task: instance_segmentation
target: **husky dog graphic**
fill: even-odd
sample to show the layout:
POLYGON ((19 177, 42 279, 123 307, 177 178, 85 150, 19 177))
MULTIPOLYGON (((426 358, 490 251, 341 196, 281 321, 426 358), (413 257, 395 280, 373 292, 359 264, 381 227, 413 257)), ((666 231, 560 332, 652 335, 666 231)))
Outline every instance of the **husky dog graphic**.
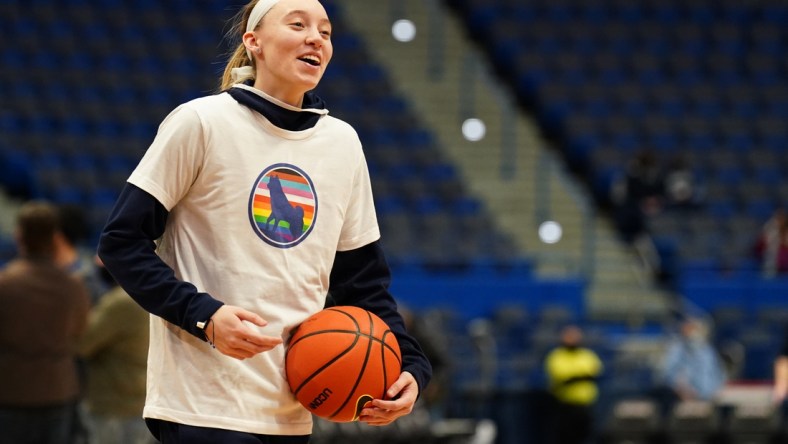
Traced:
POLYGON ((293 239, 298 238, 303 232, 303 225, 304 209, 300 206, 292 205, 287 198, 283 190, 280 179, 277 175, 271 175, 267 186, 270 193, 271 212, 266 223, 266 230, 275 233, 282 221, 287 222, 293 239))

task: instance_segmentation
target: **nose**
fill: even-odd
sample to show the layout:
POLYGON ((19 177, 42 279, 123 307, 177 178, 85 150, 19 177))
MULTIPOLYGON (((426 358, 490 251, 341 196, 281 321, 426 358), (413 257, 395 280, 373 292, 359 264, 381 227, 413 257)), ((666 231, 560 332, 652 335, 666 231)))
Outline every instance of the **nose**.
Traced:
POLYGON ((319 29, 312 27, 307 33, 306 40, 306 44, 313 46, 317 49, 321 48, 323 44, 321 35, 319 29))

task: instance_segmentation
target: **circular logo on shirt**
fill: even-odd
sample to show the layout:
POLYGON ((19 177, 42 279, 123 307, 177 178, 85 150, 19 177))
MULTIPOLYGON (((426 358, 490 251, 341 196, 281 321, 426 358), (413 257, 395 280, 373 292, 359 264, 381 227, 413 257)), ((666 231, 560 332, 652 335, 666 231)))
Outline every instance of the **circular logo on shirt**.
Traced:
POLYGON ((281 248, 287 248, 297 245, 309 235, 315 223, 317 214, 317 197, 313 183, 306 173, 297 167, 287 164, 275 164, 265 169, 256 180, 249 199, 249 215, 251 224, 257 235, 268 244, 281 248))

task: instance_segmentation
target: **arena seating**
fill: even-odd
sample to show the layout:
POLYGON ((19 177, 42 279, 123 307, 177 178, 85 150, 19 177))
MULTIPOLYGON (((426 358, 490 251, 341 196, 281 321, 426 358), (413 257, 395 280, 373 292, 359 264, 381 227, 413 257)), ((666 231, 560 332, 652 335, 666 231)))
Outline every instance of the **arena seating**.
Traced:
POLYGON ((677 0, 618 1, 536 0, 526 2, 509 0, 446 0, 463 17, 470 34, 482 44, 501 78, 508 83, 523 105, 535 114, 545 131, 558 142, 569 164, 586 180, 601 205, 610 204, 611 184, 625 171, 627 164, 641 149, 653 150, 666 168, 675 160, 685 161, 699 186, 698 207, 686 212, 668 210, 651 221, 651 229, 666 262, 678 256, 675 273, 757 273, 758 264, 752 260, 752 247, 762 225, 777 207, 788 203, 788 125, 788 64, 786 60, 788 9, 781 1, 741 2, 735 0, 682 2, 677 0))
MULTIPOLYGON (((14 34, 14 39, 3 39, 0 54, 2 62, 0 123, 4 136, 0 142, 0 185, 22 198, 37 197, 82 205, 91 212, 91 233, 96 237, 118 192, 155 134, 158 123, 179 103, 216 91, 228 45, 223 42, 226 21, 235 13, 222 2, 84 0, 72 2, 37 1, 35 9, 16 1, 0 2, 0 25, 14 34)), ((479 263, 507 264, 520 256, 509 239, 495 228, 482 203, 468 195, 452 164, 446 161, 428 129, 417 119, 406 100, 398 96, 389 83, 386 73, 369 57, 364 42, 344 26, 341 12, 334 2, 325 1, 336 30, 333 40, 336 54, 317 93, 327 101, 331 113, 352 122, 365 146, 384 240, 392 265, 411 264, 442 270, 461 268, 479 263)))
MULTIPOLYGON (((778 0, 743 2, 732 0, 705 0, 688 2, 676 0, 445 0, 465 25, 469 36, 479 43, 499 77, 555 143, 573 172, 585 182, 601 209, 615 211, 614 190, 635 157, 646 150, 655 154, 663 172, 678 164, 685 165, 696 187, 693 203, 682 208, 669 206, 647 218, 647 229, 672 279, 670 286, 690 309, 709 314, 715 323, 713 342, 732 365, 730 377, 751 381, 768 381, 772 376, 771 366, 783 341, 786 320, 783 316, 787 286, 786 278, 763 279, 760 261, 752 253, 763 225, 777 209, 788 204, 788 71, 788 5, 778 0)), ((612 355, 606 362, 611 375, 605 386, 609 396, 651 386, 647 369, 642 376, 612 355)), ((687 436, 696 433, 664 418, 656 427, 687 436)), ((635 435, 619 434, 628 442, 654 442, 639 425, 635 435)), ((702 434, 722 432, 724 422, 705 425, 702 434)), ((613 399, 608 398, 606 412, 611 412, 613 399)))

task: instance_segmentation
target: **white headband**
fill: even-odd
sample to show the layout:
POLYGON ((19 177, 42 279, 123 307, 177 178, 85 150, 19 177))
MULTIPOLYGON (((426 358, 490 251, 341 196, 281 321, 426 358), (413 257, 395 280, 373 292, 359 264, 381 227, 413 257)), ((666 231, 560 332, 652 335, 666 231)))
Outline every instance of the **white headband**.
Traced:
MULTIPOLYGON (((279 0, 259 0, 253 8, 252 12, 251 12, 247 23, 246 32, 251 32, 255 29, 262 19, 279 0)), ((251 62, 255 62, 250 50, 247 47, 247 54, 251 62)))
MULTIPOLYGON (((251 32, 255 29, 262 19, 279 0, 259 0, 253 8, 248 20, 246 28, 246 32, 251 32)), ((254 79, 255 75, 254 63, 255 63, 252 51, 248 48, 246 48, 247 55, 252 64, 245 66, 233 68, 231 71, 231 76, 233 83, 241 83, 249 79, 254 79)))

